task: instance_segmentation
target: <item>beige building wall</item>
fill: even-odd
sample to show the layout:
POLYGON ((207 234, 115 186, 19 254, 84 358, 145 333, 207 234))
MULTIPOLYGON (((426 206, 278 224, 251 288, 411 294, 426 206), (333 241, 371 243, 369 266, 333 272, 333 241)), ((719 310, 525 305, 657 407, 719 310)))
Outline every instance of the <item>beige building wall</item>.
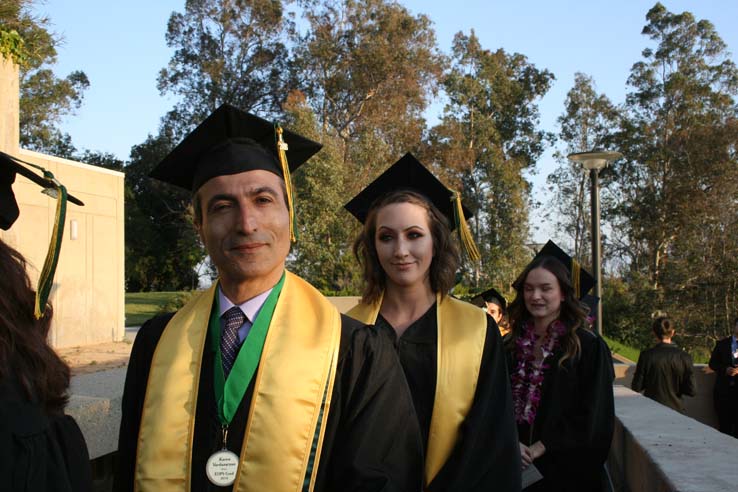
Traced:
MULTIPOLYGON (((124 271, 124 174, 109 170, 18 148, 18 72, 16 67, 0 56, 0 149, 20 159, 46 168, 75 196, 86 204, 83 208, 68 202, 61 252, 50 297, 54 310, 50 341, 54 347, 66 347, 123 340, 125 332, 124 321, 125 300, 124 271)), ((13 189, 21 214, 9 231, 0 231, 0 238, 21 252, 29 262, 28 271, 35 289, 44 262, 53 230, 57 201, 41 193, 40 187, 18 174, 13 189)))

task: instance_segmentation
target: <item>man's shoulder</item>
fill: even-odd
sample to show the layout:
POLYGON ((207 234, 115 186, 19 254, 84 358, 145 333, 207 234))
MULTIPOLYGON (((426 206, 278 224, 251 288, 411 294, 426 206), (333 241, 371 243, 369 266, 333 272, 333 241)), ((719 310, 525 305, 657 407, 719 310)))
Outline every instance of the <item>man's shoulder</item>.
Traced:
POLYGON ((149 319, 141 326, 136 334, 134 345, 132 350, 134 351, 141 350, 144 346, 150 349, 156 346, 164 330, 169 322, 176 313, 174 312, 161 314, 149 319))

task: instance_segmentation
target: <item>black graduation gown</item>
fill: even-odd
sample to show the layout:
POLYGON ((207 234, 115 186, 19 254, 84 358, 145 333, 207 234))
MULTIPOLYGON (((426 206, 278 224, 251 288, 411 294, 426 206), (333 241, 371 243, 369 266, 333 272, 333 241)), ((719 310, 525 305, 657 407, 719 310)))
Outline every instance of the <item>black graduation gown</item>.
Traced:
POLYGON ((696 385, 692 360, 689 355, 674 344, 662 342, 640 353, 631 385, 632 389, 637 392, 643 391, 645 396, 682 413, 684 412, 684 406, 681 399, 682 395, 695 396, 695 389, 696 385))
MULTIPOLYGON (((337 370, 315 489, 319 491, 419 491, 422 485, 422 452, 418 428, 406 383, 392 347, 375 330, 342 315, 342 329, 337 370)), ((153 318, 142 326, 135 340, 127 372, 123 398, 117 469, 114 485, 116 491, 132 491, 138 433, 152 355, 163 331, 173 314, 153 318)), ((203 359, 197 405, 193 448, 192 491, 233 489, 212 486, 205 474, 205 464, 210 455, 221 447, 221 426, 217 416, 213 384, 214 353, 208 332, 203 359)), ((255 375, 229 428, 228 448, 239 456, 253 392, 255 375)))
MULTIPOLYGON (((540 440, 546 448, 545 454, 533 462, 545 478, 525 491, 586 492, 600 491, 604 480, 604 464, 608 456, 614 429, 614 406, 613 389, 614 371, 609 348, 600 337, 588 330, 578 329, 576 333, 581 345, 581 355, 573 359, 568 359, 559 367, 564 351, 560 348, 550 357, 541 390, 541 401, 532 427, 524 424, 517 426, 521 441, 528 446, 540 440)), ((508 371, 513 372, 516 363, 514 347, 508 347, 508 371)))
MULTIPOLYGON (((514 419, 510 387, 499 330, 493 319, 487 315, 487 330, 477 387, 472 406, 460 428, 458 441, 447 461, 427 488, 428 492, 455 491, 519 491, 521 486, 519 445, 514 419)), ((395 344, 411 391, 421 431, 424 450, 427 446, 436 389, 437 353, 436 303, 424 315, 407 328, 398 341, 394 330, 380 314, 376 324, 377 328, 395 344)))
POLYGON ((715 383, 713 393, 714 405, 718 418, 720 431, 738 438, 738 376, 728 376, 726 372, 727 368, 738 366, 738 360, 733 358, 732 351, 732 335, 717 342, 711 354, 709 366, 716 374, 715 383))
POLYGON ((13 379, 0 382, 0 491, 54 492, 88 492, 92 490, 91 471, 88 452, 82 433, 73 418, 64 414, 50 415, 45 412, 40 404, 28 401, 22 394, 19 386, 13 379))

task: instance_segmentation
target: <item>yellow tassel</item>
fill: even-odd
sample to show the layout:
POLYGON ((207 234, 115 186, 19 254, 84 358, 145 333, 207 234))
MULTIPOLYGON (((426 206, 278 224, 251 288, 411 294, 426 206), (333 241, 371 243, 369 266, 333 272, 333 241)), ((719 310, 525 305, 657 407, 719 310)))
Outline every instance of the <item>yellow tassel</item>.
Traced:
POLYGON ((452 196, 451 200, 454 202, 454 206, 456 223, 459 233, 460 240, 470 259, 475 262, 480 260, 481 256, 464 216, 460 194, 452 190, 452 196))
POLYGON ((572 285, 577 299, 581 298, 580 292, 581 288, 580 283, 580 274, 581 268, 579 262, 572 258, 571 272, 572 280, 572 285))
POLYGON ((289 167, 286 155, 286 151, 288 150, 288 146, 283 139, 283 129, 279 124, 275 124, 275 129, 277 137, 277 144, 278 154, 283 173, 286 189, 290 221, 290 240, 295 243, 296 237, 294 200, 293 191, 289 167))

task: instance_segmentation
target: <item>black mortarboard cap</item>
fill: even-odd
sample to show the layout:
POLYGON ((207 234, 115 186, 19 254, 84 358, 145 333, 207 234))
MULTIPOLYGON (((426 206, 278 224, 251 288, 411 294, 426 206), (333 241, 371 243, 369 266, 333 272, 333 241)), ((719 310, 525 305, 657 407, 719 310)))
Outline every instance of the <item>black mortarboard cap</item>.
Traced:
POLYGON ((595 320, 597 316, 597 307, 599 303, 600 298, 594 295, 586 294, 580 301, 589 308, 588 317, 590 319, 595 320))
MULTIPOLYGON (((19 210, 12 187, 18 173, 37 184, 50 196, 55 197, 56 189, 56 185, 51 179, 40 175, 27 167, 18 159, 6 153, 0 152, 0 228, 7 231, 17 219, 19 215, 19 210)), ((84 205, 82 201, 71 195, 67 195, 68 200, 80 206, 84 205)))
MULTIPOLYGON (((211 178, 259 169, 269 171, 284 177, 278 153, 277 124, 248 113, 228 104, 223 104, 188 135, 151 171, 149 176, 194 192, 203 184, 211 178)), ((287 144, 286 157, 291 172, 295 170, 321 149, 322 145, 290 131, 283 130, 283 140, 287 144)))
POLYGON ((474 304, 480 307, 485 307, 485 303, 490 302, 494 302, 500 305, 503 310, 507 309, 507 301, 503 295, 499 293, 495 288, 491 288, 474 297, 471 301, 473 305, 474 304))
MULTIPOLYGON (((537 254, 531 262, 543 256, 550 256, 556 258, 566 267, 569 272, 576 296, 579 300, 588 293, 594 285, 595 281, 591 274, 582 268, 578 261, 577 261, 570 256, 557 245, 553 241, 549 240, 537 254)), ((513 284, 514 288, 518 289, 523 280, 522 274, 517 278, 513 284)))
MULTIPOLYGON (((451 230, 455 229, 454 191, 450 190, 440 181, 419 161, 411 153, 407 153, 391 166, 344 206, 348 211, 362 223, 364 223, 371 207, 376 200, 390 192, 404 190, 414 191, 424 196, 448 219, 451 230)), ((471 212, 463 206, 464 217, 468 218, 472 216, 471 212)))

